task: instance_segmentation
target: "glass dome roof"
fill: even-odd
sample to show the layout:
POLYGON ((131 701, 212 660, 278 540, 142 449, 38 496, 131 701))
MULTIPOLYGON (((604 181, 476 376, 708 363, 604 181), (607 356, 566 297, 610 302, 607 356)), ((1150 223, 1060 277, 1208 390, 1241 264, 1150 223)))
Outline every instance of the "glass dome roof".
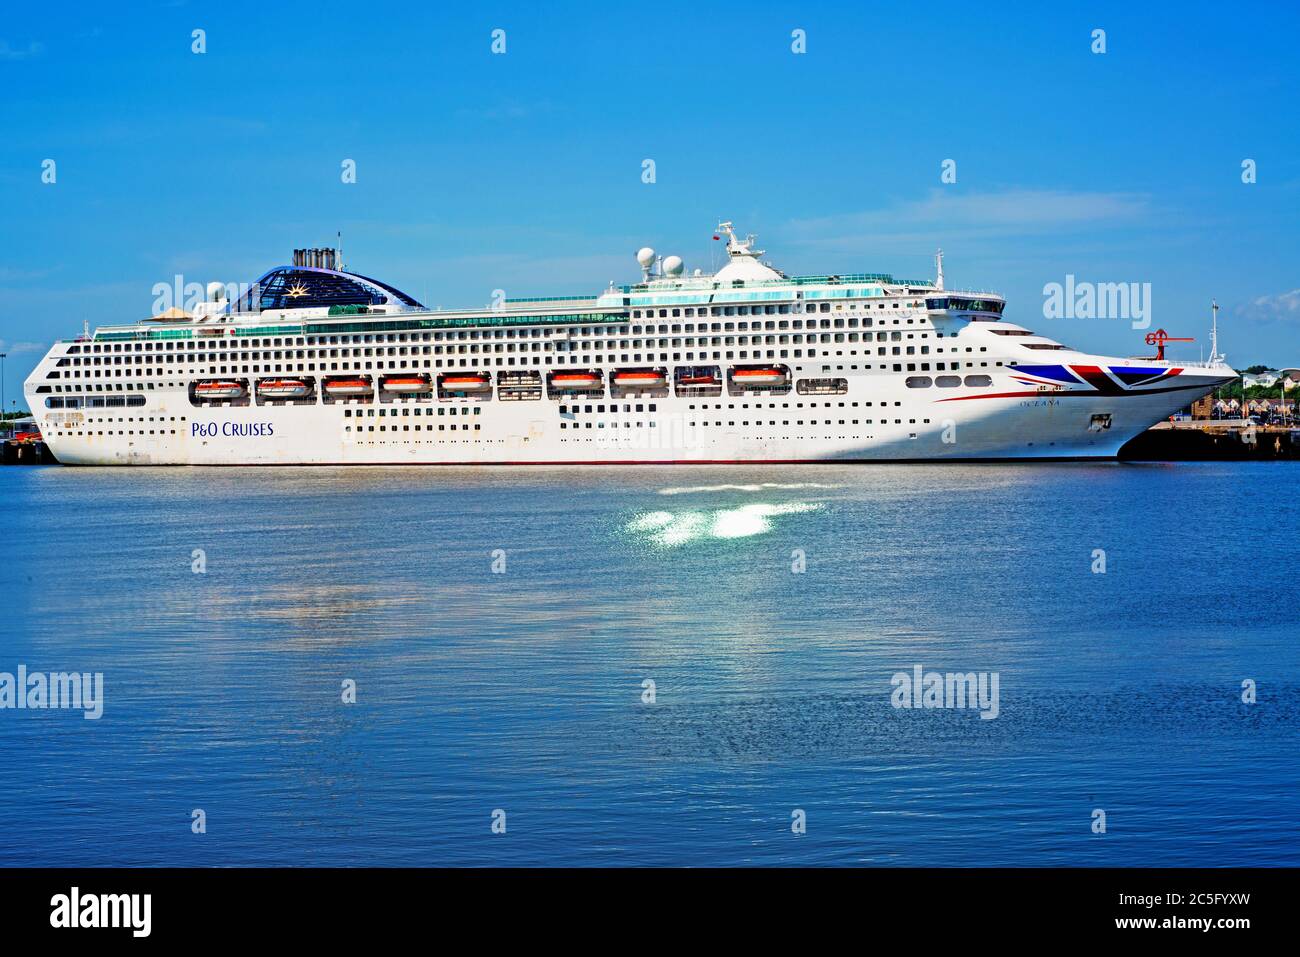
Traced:
POLYGON ((384 283, 356 274, 319 268, 295 266, 280 266, 269 271, 256 282, 251 290, 239 299, 231 311, 241 312, 353 305, 397 305, 407 309, 424 309, 423 305, 411 297, 384 283))

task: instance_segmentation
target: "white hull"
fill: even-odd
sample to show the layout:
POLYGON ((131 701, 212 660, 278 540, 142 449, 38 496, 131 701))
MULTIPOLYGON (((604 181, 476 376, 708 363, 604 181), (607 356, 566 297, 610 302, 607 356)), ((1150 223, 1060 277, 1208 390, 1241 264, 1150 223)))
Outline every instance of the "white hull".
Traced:
POLYGON ((844 395, 813 397, 747 395, 706 400, 681 398, 577 399, 522 401, 417 398, 371 403, 193 407, 184 391, 149 397, 148 405, 129 416, 147 427, 150 417, 176 427, 115 430, 113 435, 43 423, 44 438, 60 462, 69 465, 211 465, 671 463, 1113 458, 1124 443, 1211 388, 1218 378, 1179 384, 1177 391, 1132 392, 1110 396, 1064 391, 1026 395, 1024 385, 999 375, 992 388, 923 400, 906 388, 886 392, 864 377, 844 395), (616 412, 568 412, 573 406, 621 410, 616 412), (1109 416, 1109 428, 1094 428, 1093 416, 1109 416))
POLYGON ((729 262, 716 275, 684 277, 675 256, 652 274, 653 250, 639 252, 644 281, 586 297, 507 300, 492 310, 430 310, 396 290, 343 270, 304 264, 335 260, 332 251, 296 251, 295 264, 270 270, 238 308, 216 301, 186 325, 105 327, 81 339, 57 343, 27 379, 24 391, 50 450, 67 465, 596 464, 1112 458, 1127 440, 1236 375, 1227 365, 1089 356, 1004 320, 1000 296, 944 290, 942 280, 896 280, 883 274, 789 277, 758 261, 759 252, 724 224, 729 262), (262 394, 206 403, 195 394, 205 383, 320 383, 304 397, 281 400, 262 394))

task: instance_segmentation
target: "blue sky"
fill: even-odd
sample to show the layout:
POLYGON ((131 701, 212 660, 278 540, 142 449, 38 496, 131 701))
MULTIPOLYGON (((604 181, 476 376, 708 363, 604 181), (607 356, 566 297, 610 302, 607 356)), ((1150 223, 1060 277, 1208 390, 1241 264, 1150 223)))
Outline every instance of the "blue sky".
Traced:
POLYGON ((945 248, 948 284, 996 289, 1009 298, 1008 317, 1079 347, 1126 356, 1147 350, 1127 320, 1044 319, 1044 284, 1066 280, 1151 283, 1154 325, 1205 343, 1211 296, 1222 304, 1222 346, 1234 364, 1300 365, 1300 63, 1295 5, 983 4, 464 4, 312 3, 10 6, 0 29, 0 350, 9 349, 9 383, 19 381, 48 343, 90 325, 137 320, 149 314, 158 281, 249 282, 301 245, 330 244, 341 229, 349 265, 437 306, 485 304, 499 287, 512 296, 586 292, 637 277, 633 252, 646 243, 708 270, 719 217, 757 234, 771 261, 789 273, 878 271, 929 277, 936 245, 945 248), (506 30, 506 54, 491 53, 492 29, 506 30), (191 53, 192 30, 206 30, 207 53, 191 53), (1242 160, 1256 160, 1257 183, 1242 184, 1242 160), (956 160, 957 183, 940 182, 943 160, 956 160), (57 183, 41 183, 43 160, 56 160, 57 183), (807 53, 792 53, 792 30, 806 31, 807 53), (1106 30, 1106 53, 1090 51, 1095 28, 1106 30), (356 161, 357 182, 341 182, 343 160, 356 161), (642 160, 654 159, 656 183, 642 183, 642 160))

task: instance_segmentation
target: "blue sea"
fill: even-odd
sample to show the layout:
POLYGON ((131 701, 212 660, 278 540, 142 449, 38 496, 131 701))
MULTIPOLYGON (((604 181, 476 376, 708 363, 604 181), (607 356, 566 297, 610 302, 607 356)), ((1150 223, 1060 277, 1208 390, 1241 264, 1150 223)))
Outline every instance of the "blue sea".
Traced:
POLYGON ((8 865, 1300 865, 1300 521, 1295 464, 1283 463, 602 468, 0 469, 0 671, 103 673, 103 717, 68 709, 0 709, 0 863, 8 865), (998 675, 998 709, 896 707, 894 675, 927 672, 998 675))

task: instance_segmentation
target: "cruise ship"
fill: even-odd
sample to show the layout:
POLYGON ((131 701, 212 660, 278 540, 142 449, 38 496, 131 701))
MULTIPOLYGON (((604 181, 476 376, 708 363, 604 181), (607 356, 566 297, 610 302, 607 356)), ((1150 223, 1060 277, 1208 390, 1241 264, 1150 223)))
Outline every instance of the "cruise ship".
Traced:
POLYGON ((639 250, 640 281, 581 296, 504 298, 478 309, 430 309, 394 287, 346 269, 337 249, 295 249, 292 264, 273 268, 241 294, 214 283, 201 302, 132 324, 104 327, 55 344, 24 384, 26 397, 50 450, 66 465, 605 464, 1051 459, 1113 457, 1129 439, 1237 374, 1215 354, 1209 363, 1090 356, 1003 318, 1005 299, 993 293, 945 289, 941 252, 933 280, 898 279, 878 272, 790 277, 766 261, 754 241, 722 222, 714 239, 725 240, 726 261, 715 273, 687 272, 680 257, 639 250))

